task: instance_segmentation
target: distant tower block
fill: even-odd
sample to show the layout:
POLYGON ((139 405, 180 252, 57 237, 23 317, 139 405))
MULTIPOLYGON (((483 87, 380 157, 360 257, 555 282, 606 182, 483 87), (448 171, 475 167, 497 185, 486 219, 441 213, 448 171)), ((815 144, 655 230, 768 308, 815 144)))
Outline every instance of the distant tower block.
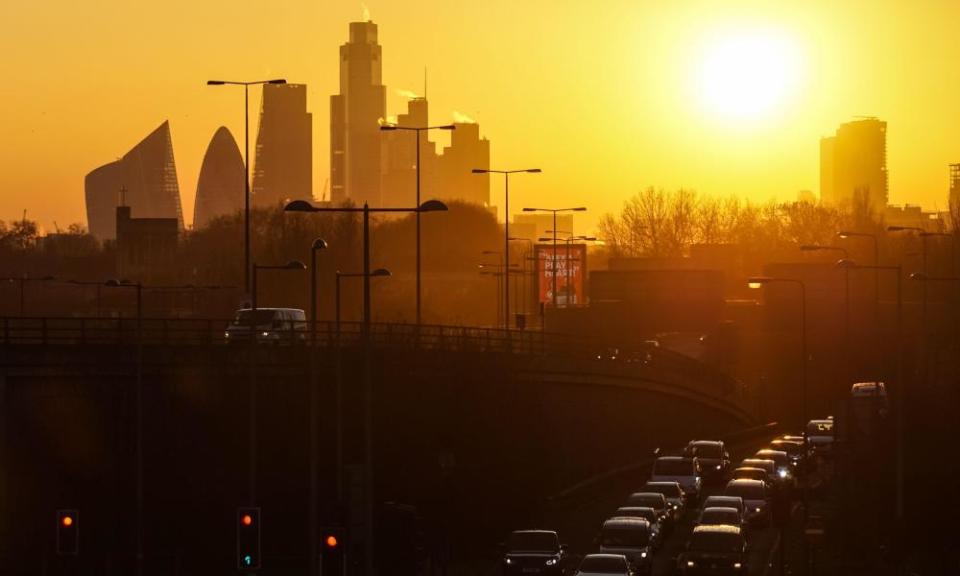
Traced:
POLYGON ((837 130, 835 136, 821 139, 821 200, 826 203, 844 207, 852 206, 855 201, 860 201, 856 194, 866 194, 866 201, 873 214, 882 214, 888 204, 888 181, 886 145, 886 123, 875 118, 864 118, 842 124, 837 130))
POLYGON ((382 49, 377 40, 377 25, 370 21, 349 23, 350 40, 340 47, 340 94, 331 96, 330 166, 331 200, 337 204, 349 199, 357 205, 368 203, 374 207, 382 205, 381 184, 381 141, 379 125, 386 117, 386 97, 381 78, 382 60, 382 49))
POLYGON ((950 180, 949 203, 951 212, 957 214, 960 209, 960 163, 950 165, 950 180))
POLYGON ((307 90, 304 84, 264 84, 260 123, 256 144, 252 186, 252 203, 258 207, 272 207, 291 200, 312 198, 312 115, 307 112, 307 90))

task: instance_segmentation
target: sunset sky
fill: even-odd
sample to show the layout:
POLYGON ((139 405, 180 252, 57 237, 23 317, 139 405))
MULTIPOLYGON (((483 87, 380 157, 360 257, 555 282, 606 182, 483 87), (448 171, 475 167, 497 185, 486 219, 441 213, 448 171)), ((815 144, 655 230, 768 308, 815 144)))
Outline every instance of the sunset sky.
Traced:
MULTIPOLYGON (((588 232, 602 213, 618 210, 623 200, 642 187, 689 187, 710 195, 737 194, 755 200, 792 199, 800 189, 819 190, 819 138, 859 114, 887 120, 891 202, 945 207, 949 162, 960 162, 960 2, 953 0, 900 1, 884 0, 794 2, 495 0, 476 2, 441 0, 367 0, 371 19, 379 24, 390 115, 404 111, 405 100, 397 90, 422 91, 424 66, 429 69, 429 95, 433 122, 449 121, 456 110, 480 121, 482 133, 491 140, 493 168, 542 167, 543 173, 512 182, 512 205, 588 205, 578 231, 588 232)), ((0 145, 0 220, 19 219, 24 208, 48 230, 84 220, 83 179, 87 172, 120 156, 165 119, 170 119, 185 220, 191 223, 198 171, 207 144, 218 126, 228 125, 242 147, 242 90, 204 85, 209 78, 241 80, 277 77, 309 85, 308 106, 314 118, 314 191, 319 195, 328 176, 329 95, 338 92, 338 46, 347 40, 348 22, 361 19, 362 3, 300 0, 170 0, 163 2, 32 0, 0 4, 0 125, 4 133, 0 145)), ((493 199, 502 203, 502 182, 494 179, 493 199)), ((251 101, 255 131, 259 97, 251 101)))

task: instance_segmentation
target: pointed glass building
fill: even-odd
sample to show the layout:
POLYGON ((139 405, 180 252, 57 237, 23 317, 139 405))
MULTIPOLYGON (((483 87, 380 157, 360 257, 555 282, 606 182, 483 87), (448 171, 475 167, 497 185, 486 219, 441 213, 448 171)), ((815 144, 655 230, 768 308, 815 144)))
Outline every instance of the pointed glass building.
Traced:
POLYGON ((85 177, 85 196, 89 231, 100 240, 114 239, 116 235, 116 207, 122 205, 130 206, 134 218, 177 218, 179 229, 183 229, 183 217, 171 137, 168 122, 164 121, 161 125, 135 146, 120 159, 93 170, 85 177))
POLYGON ((194 230, 205 227, 216 217, 232 215, 244 209, 244 181, 245 173, 243 160, 238 145, 229 130, 222 126, 215 133, 206 151, 200 171, 198 180, 193 225, 194 230))

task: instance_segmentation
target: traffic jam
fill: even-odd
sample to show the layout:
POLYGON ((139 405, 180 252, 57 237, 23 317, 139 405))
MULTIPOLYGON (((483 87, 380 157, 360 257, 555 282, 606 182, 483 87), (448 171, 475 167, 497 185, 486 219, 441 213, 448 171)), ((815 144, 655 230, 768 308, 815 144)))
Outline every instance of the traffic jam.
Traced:
POLYGON ((726 574, 764 574, 771 570, 780 547, 780 530, 798 512, 804 491, 800 479, 816 477, 815 470, 830 458, 833 435, 832 418, 809 421, 805 436, 798 434, 779 435, 762 446, 732 448, 717 440, 692 440, 678 454, 655 454, 647 482, 621 498, 618 506, 607 511, 589 549, 572 551, 555 529, 524 529, 511 532, 502 545, 501 573, 505 576, 537 575, 550 576, 610 576, 726 574), (734 461, 731 451, 739 453, 734 461))

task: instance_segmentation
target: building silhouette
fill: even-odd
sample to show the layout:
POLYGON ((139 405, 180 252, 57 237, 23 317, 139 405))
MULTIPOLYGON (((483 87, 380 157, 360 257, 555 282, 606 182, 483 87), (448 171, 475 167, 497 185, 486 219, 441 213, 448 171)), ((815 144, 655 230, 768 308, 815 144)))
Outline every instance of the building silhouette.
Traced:
POLYGON ((174 269, 179 232, 182 227, 179 221, 174 218, 134 217, 130 206, 120 206, 115 209, 116 218, 117 276, 123 278, 135 279, 141 282, 149 283, 167 279, 174 269))
MULTIPOLYGON (((553 234, 549 231, 553 229, 554 215, 547 213, 523 213, 514 215, 511 227, 511 236, 523 238, 529 238, 535 241, 539 238, 544 237, 552 238, 553 234)), ((569 213, 556 213, 557 239, 561 244, 565 238, 573 233, 574 229, 573 214, 569 213)))
POLYGON ((386 93, 381 79, 382 63, 382 49, 377 40, 377 25, 370 21, 349 23, 349 41, 340 47, 340 93, 331 97, 331 126, 330 167, 331 199, 335 205, 351 199, 357 205, 368 203, 372 206, 382 206, 381 183, 381 137, 378 124, 386 118, 386 93))
POLYGON ((821 164, 820 181, 821 202, 838 206, 849 207, 856 203, 864 202, 874 214, 882 214, 888 202, 888 177, 886 161, 886 123, 875 118, 865 118, 842 124, 837 130, 834 136, 821 138, 820 149, 821 164))
POLYGON ((437 195, 443 199, 460 200, 486 206, 490 205, 490 174, 472 174, 473 168, 490 169, 490 141, 480 136, 479 124, 473 123, 457 122, 455 130, 451 134, 451 146, 445 147, 439 163, 439 178, 442 183, 437 195))
MULTIPOLYGON (((381 197, 383 205, 393 207, 407 207, 416 206, 416 189, 417 135, 414 131, 398 130, 381 133, 381 197)), ((436 145, 429 140, 429 132, 422 132, 420 136, 421 188, 421 201, 436 197, 437 162, 436 145)), ((429 106, 426 98, 418 97, 409 100, 407 113, 398 115, 396 121, 398 126, 422 127, 427 126, 429 121, 429 106)))
POLYGON ((950 169, 949 208, 953 214, 960 214, 960 187, 960 164, 951 164, 950 169))
POLYGON ((197 188, 193 225, 194 230, 203 228, 212 220, 218 217, 232 215, 244 209, 244 182, 245 172, 243 160, 238 145, 229 130, 222 125, 215 133, 207 148, 199 174, 197 188))
POLYGON ((255 150, 251 203, 255 206, 262 207, 274 206, 295 199, 312 199, 312 115, 307 112, 307 86, 300 84, 264 84, 259 126, 255 150))
POLYGON ((85 197, 89 232, 101 240, 116 239, 116 207, 123 205, 133 208, 139 216, 146 218, 175 218, 179 228, 183 228, 182 210, 171 138, 168 121, 164 121, 161 125, 135 146, 120 159, 93 170, 85 177, 85 197))

